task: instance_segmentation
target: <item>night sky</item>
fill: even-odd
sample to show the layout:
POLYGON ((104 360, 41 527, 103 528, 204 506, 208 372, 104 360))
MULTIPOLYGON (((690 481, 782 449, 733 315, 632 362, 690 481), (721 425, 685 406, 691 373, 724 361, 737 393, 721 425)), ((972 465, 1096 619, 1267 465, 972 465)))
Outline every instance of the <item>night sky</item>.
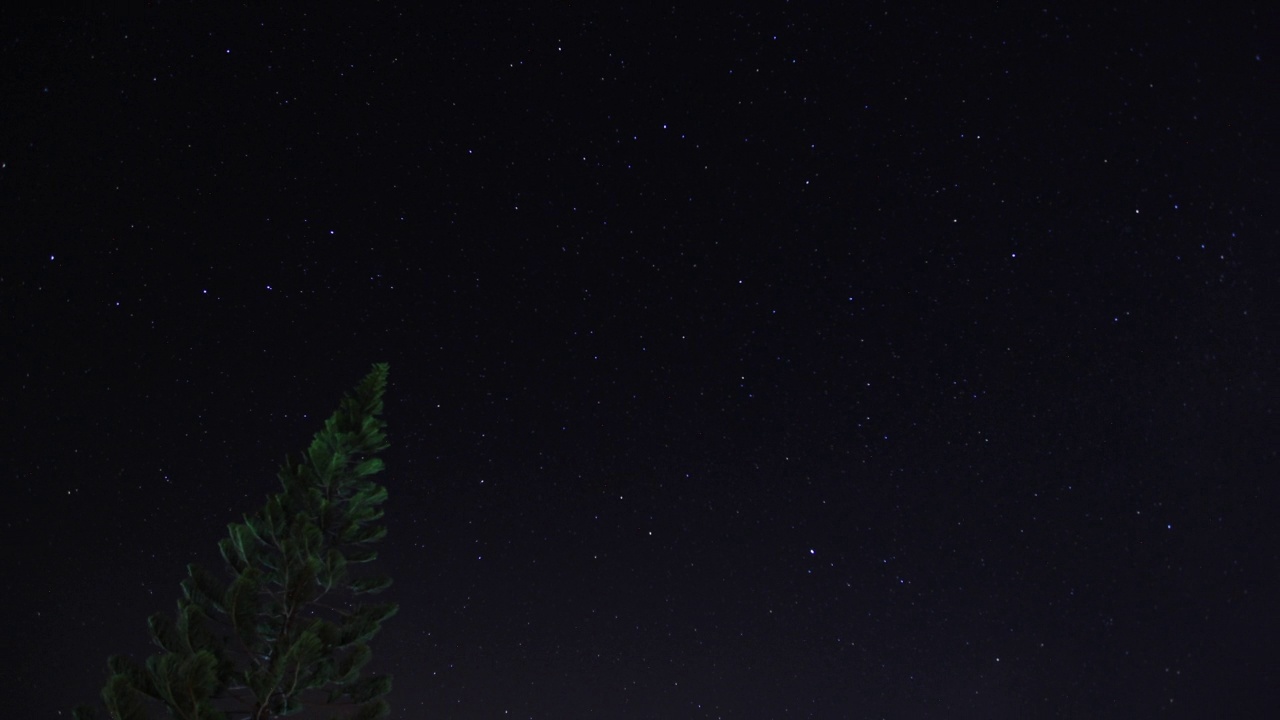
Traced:
POLYGON ((368 2, 308 12, 167 2, 128 11, 83 10, 7 19, 0 34, 0 353, 4 407, 5 714, 52 720, 97 697, 110 653, 150 654, 146 616, 174 608, 189 561, 221 571, 216 541, 274 491, 284 454, 299 452, 373 362, 389 362, 386 524, 380 560, 401 610, 373 643, 374 669, 395 674, 392 718, 1263 718, 1280 703, 1276 420, 1280 259, 1275 108, 1277 15, 1266 3, 1209 3, 1203 13, 1016 3, 962 10, 949 4, 742 2, 735 11, 704 6, 475 3, 448 8, 368 2))

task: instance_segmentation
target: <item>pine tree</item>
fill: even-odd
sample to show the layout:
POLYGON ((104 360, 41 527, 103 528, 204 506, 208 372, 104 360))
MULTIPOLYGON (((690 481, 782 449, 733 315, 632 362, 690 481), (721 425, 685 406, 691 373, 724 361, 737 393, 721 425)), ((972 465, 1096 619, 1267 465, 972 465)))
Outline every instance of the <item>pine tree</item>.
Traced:
MULTIPOLYGON (((354 566, 376 559, 371 545, 385 537, 386 527, 379 524, 387 490, 369 479, 384 468, 377 453, 388 447, 380 418, 389 365, 379 364, 348 394, 298 461, 287 458, 278 476, 283 487, 256 513, 228 526, 230 535, 218 544, 231 578, 227 583, 195 564, 189 566, 175 618, 159 612, 148 620, 152 639, 163 650, 142 663, 117 655, 107 660, 111 675, 101 694, 112 720, 147 720, 147 706, 162 705, 178 720, 264 720, 300 712, 305 704, 351 720, 375 720, 386 716, 391 677, 361 673, 372 654, 368 643, 398 608, 393 604, 363 604, 361 598, 390 586, 390 578, 353 573, 354 566)), ((84 705, 75 711, 76 720, 92 719, 95 710, 84 705)))

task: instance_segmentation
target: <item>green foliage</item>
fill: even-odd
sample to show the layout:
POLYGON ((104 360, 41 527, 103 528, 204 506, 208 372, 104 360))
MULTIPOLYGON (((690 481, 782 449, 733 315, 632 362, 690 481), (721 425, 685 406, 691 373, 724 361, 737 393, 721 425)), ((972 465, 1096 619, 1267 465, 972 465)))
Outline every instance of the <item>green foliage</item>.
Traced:
MULTIPOLYGON (((394 604, 361 604, 358 597, 383 591, 392 581, 384 576, 351 577, 353 567, 377 558, 370 545, 385 537, 386 527, 378 525, 388 490, 369 479, 385 468, 377 454, 388 447, 381 416, 389 366, 377 363, 352 393, 348 393, 299 459, 286 458, 278 475, 282 488, 256 513, 232 524, 218 546, 231 580, 224 581, 196 564, 189 565, 176 615, 157 613, 148 620, 151 638, 161 651, 142 664, 116 655, 109 659, 110 676, 101 695, 112 720, 148 720, 147 705, 159 703, 178 720, 225 720, 228 709, 255 718, 275 718, 300 712, 309 700, 306 691, 326 693, 330 704, 341 700, 349 720, 379 720, 390 712, 382 697, 390 690, 391 677, 361 674, 372 654, 367 644, 398 609, 394 604)), ((75 720, 92 720, 95 710, 84 705, 75 709, 75 720)))

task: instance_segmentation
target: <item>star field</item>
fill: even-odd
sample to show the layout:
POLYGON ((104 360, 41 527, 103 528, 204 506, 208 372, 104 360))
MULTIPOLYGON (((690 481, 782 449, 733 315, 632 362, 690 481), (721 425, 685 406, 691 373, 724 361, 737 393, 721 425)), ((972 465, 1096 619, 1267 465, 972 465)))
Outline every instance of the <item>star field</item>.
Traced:
POLYGON ((1247 4, 1194 15, 1158 9, 753 6, 749 8, 417 8, 387 4, 308 12, 166 3, 125 13, 99 9, 12 19, 1 52, 10 122, 0 156, 6 227, 0 274, 11 509, 4 524, 14 652, 13 709, 51 719, 97 697, 111 653, 148 654, 146 616, 172 608, 189 561, 220 569, 216 540, 273 492, 282 455, 299 452, 371 362, 389 362, 386 539, 379 560, 401 609, 374 641, 374 669, 395 674, 392 718, 729 718, 1258 717, 1275 704, 1276 574, 1276 173, 1268 118, 1275 14, 1247 4))

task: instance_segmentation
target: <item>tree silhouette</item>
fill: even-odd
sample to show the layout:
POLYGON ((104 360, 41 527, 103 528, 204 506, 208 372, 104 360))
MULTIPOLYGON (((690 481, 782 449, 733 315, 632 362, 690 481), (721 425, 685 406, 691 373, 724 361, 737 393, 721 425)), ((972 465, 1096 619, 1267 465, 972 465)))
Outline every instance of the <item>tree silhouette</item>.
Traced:
MULTIPOLYGON (((370 720, 386 717, 391 677, 361 673, 372 654, 368 644, 398 607, 394 604, 363 604, 360 599, 389 587, 391 578, 353 573, 354 566, 376 559, 371 545, 385 537, 386 527, 379 524, 388 490, 369 479, 384 468, 377 454, 388 446, 380 417, 389 366, 379 363, 340 404, 299 460, 286 459, 278 475, 283 487, 255 514, 229 526, 229 536, 218 543, 231 579, 226 583, 194 563, 189 566, 175 618, 160 612, 149 618, 150 635, 162 651, 141 664, 128 657, 112 656, 108 661, 110 675, 101 696, 112 720, 147 720, 149 706, 160 704, 179 720, 264 720, 297 713, 307 706, 327 709, 330 717, 370 720)), ((77 720, 95 718, 95 709, 81 705, 74 713, 77 720)))

